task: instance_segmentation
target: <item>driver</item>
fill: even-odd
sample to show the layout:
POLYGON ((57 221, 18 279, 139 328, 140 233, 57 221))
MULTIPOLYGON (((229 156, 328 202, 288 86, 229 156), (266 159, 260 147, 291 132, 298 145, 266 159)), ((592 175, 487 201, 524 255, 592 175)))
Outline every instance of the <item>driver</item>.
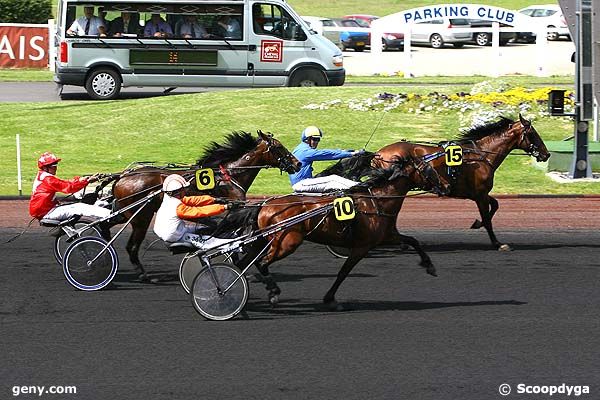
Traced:
POLYGON ((87 204, 80 202, 62 205, 56 200, 56 192, 72 194, 77 192, 98 179, 96 174, 88 178, 81 178, 77 176, 70 180, 62 180, 55 176, 58 164, 62 159, 56 157, 53 153, 44 152, 38 160, 38 172, 34 181, 29 206, 29 212, 31 216, 39 220, 43 218, 57 220, 65 220, 75 215, 87 216, 97 218, 104 218, 109 216, 111 212, 106 208, 94 205, 87 204))
POLYGON ((290 174, 290 180, 293 190, 297 192, 321 192, 329 190, 344 190, 356 185, 357 182, 335 175, 313 178, 313 170, 312 165, 313 161, 334 160, 342 159, 363 153, 363 150, 358 151, 335 149, 317 149, 320 141, 323 136, 322 130, 315 126, 309 126, 302 131, 301 138, 301 143, 294 149, 292 153, 302 164, 300 171, 294 174, 290 174))
POLYGON ((157 212, 153 229, 157 236, 166 242, 177 242, 188 238, 197 248, 207 249, 231 242, 231 239, 221 239, 206 235, 196 235, 200 228, 204 229, 205 225, 190 221, 185 219, 197 219, 217 215, 229 210, 239 207, 240 203, 216 204, 216 199, 209 195, 193 196, 185 196, 185 188, 190 185, 181 175, 174 174, 167 176, 163 183, 163 190, 165 194, 161 206, 157 212))

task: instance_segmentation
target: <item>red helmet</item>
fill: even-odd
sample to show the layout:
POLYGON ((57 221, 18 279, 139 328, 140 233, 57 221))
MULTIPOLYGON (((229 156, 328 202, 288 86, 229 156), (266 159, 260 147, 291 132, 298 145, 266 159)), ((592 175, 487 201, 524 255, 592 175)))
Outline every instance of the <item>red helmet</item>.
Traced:
POLYGON ((38 160, 38 168, 41 169, 46 166, 47 166, 58 163, 61 159, 56 157, 53 153, 49 152, 46 152, 42 154, 38 160))

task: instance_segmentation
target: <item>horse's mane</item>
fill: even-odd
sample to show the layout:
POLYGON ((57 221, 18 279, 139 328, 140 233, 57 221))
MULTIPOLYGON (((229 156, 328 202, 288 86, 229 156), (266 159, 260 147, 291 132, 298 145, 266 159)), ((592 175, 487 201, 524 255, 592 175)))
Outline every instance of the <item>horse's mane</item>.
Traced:
POLYGON ((393 162, 392 166, 384 169, 376 168, 371 168, 368 175, 370 177, 365 181, 357 185, 350 188, 347 192, 355 192, 362 191, 368 188, 372 188, 388 184, 392 180, 400 176, 408 176, 403 170, 409 160, 406 158, 397 157, 393 162))
POLYGON ((345 178, 358 181, 360 178, 369 174, 371 170, 371 162, 375 155, 373 152, 363 152, 365 153, 355 155, 341 160, 327 168, 315 176, 320 177, 334 175, 338 175, 345 178))
POLYGON ((242 131, 234 131, 225 137, 226 142, 224 144, 220 144, 214 141, 212 142, 204 148, 204 153, 196 162, 198 166, 209 167, 216 167, 221 164, 239 159, 244 154, 254 149, 257 145, 258 139, 254 137, 249 133, 242 131))
POLYGON ((489 123, 483 126, 475 127, 464 133, 459 136, 459 141, 475 141, 499 132, 501 132, 508 128, 514 121, 510 119, 505 117, 501 117, 499 121, 489 123))

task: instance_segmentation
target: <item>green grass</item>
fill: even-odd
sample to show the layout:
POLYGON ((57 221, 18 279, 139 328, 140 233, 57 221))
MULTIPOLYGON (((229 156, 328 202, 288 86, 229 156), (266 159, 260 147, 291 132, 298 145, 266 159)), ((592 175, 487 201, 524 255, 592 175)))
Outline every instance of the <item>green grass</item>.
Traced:
MULTIPOLYGON (((389 113, 381 120, 381 113, 351 111, 347 109, 303 110, 302 105, 336 99, 361 99, 384 91, 426 93, 435 90, 448 93, 468 89, 469 85, 413 87, 385 87, 285 88, 230 91, 108 102, 3 103, 0 109, 0 194, 17 194, 16 178, 15 133, 21 134, 24 187, 24 193, 29 193, 35 172, 36 159, 43 151, 53 151, 63 159, 58 174, 63 177, 98 172, 116 172, 125 168, 132 161, 146 161, 192 163, 202 152, 203 147, 211 140, 219 140, 233 130, 255 131, 259 129, 273 132, 290 150, 298 143, 301 130, 308 125, 318 125, 327 133, 320 147, 363 148, 377 123, 381 122, 367 149, 374 150, 401 139, 422 140, 437 140, 455 137, 459 126, 457 114, 443 115, 389 113)), ((591 184, 558 185, 546 178, 543 172, 529 166, 529 158, 512 156, 499 168, 494 193, 600 193, 600 186, 591 184)), ((288 176, 280 176, 278 171, 269 170, 261 172, 251 191, 254 195, 290 192, 288 176)), ((545 140, 561 140, 572 133, 572 123, 567 119, 539 119, 534 124, 545 140)), ((327 163, 320 162, 315 165, 317 171, 326 167, 327 163)))
POLYGON ((49 70, 29 69, 0 69, 0 82, 31 82, 52 81, 53 77, 53 73, 49 70))
MULTIPOLYGON (((312 0, 287 0, 300 15, 307 15, 333 17, 339 17, 350 14, 367 14, 383 16, 395 13, 412 8, 426 6, 433 4, 452 4, 457 3, 462 4, 470 2, 453 0, 434 2, 430 0, 381 0, 377 1, 351 0, 331 0, 319 2, 312 0)), ((478 4, 491 5, 514 10, 519 9, 535 4, 540 4, 540 1, 530 0, 479 0, 471 3, 478 4)))

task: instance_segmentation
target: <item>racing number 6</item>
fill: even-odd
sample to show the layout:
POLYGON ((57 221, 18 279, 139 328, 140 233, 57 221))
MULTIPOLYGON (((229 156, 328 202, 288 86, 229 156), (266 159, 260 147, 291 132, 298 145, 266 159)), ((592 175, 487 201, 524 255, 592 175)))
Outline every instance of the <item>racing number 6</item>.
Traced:
POLYGON ((456 166, 461 165, 463 161, 463 157, 462 148, 457 145, 452 145, 445 148, 445 159, 446 165, 451 166, 456 166))
POLYGON ((215 181, 214 174, 213 170, 209 168, 201 169, 196 171, 196 185, 199 190, 209 190, 215 188, 215 181))
POLYGON ((340 221, 349 220, 353 219, 355 216, 355 212, 354 205, 353 201, 351 197, 344 197, 335 199, 333 203, 334 207, 334 211, 336 219, 340 221))

